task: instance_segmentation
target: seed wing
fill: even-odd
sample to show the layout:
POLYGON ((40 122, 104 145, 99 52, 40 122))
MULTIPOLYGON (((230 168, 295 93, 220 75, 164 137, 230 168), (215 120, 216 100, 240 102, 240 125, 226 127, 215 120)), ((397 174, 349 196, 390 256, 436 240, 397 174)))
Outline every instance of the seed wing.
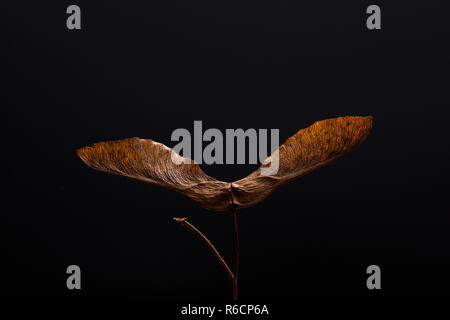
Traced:
POLYGON ((372 126, 372 117, 341 117, 319 121, 308 127, 300 130, 276 150, 263 164, 259 169, 247 177, 232 183, 233 202, 236 207, 247 207, 258 203, 271 194, 274 190, 288 182, 300 177, 337 159, 357 147, 370 133, 372 126))
POLYGON ((206 175, 194 161, 180 156, 172 149, 162 144, 149 139, 130 138, 128 139, 97 143, 91 146, 80 148, 77 152, 78 156, 89 166, 97 170, 139 180, 163 187, 183 194, 205 209, 216 211, 223 211, 228 209, 231 199, 229 189, 229 183, 221 182, 206 175))

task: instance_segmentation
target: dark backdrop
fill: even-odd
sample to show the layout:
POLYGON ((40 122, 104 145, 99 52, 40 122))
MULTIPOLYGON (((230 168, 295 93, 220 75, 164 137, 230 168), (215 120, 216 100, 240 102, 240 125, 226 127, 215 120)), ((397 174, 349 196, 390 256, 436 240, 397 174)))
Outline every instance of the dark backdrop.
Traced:
MULTIPOLYGON (((373 115, 375 127, 366 141, 355 151, 328 166, 283 187, 259 205, 239 211, 241 245, 240 297, 257 301, 280 299, 382 299, 449 298, 449 231, 448 174, 449 149, 448 114, 449 29, 443 1, 376 1, 382 10, 382 30, 370 31, 365 27, 367 2, 325 1, 290 1, 246 4, 211 1, 79 1, 51 3, 18 1, 3 10, 4 93, 1 105, 6 134, 2 140, 4 188, 0 228, 2 277, 0 286, 3 297, 81 299, 105 298, 228 299, 232 294, 228 278, 207 247, 195 235, 172 221, 172 216, 186 217, 207 234, 229 261, 233 255, 231 215, 204 211, 180 195, 146 184, 97 172, 84 165, 76 156, 75 149, 95 142, 132 137, 151 138, 172 147, 171 134, 175 128, 193 129, 193 120, 202 120, 204 128, 279 128, 281 141, 315 121, 343 115, 373 115), (66 7, 72 3, 82 7, 82 31, 69 31, 66 27, 66 7), (66 268, 73 263, 82 268, 82 291, 66 290, 66 268), (374 263, 382 267, 382 290, 366 290, 366 267, 374 263)), ((228 182, 245 176, 258 167, 247 165, 201 165, 205 173, 228 182)))

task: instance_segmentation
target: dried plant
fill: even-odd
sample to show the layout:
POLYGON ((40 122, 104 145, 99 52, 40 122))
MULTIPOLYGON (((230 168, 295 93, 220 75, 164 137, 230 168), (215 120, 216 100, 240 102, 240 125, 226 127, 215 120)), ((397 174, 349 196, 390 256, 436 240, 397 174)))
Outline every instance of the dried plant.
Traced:
POLYGON ((199 235, 209 246, 230 277, 233 287, 233 299, 237 299, 237 286, 239 263, 239 236, 237 222, 237 209, 248 207, 256 204, 262 201, 276 189, 285 184, 333 161, 355 148, 367 137, 372 127, 372 117, 340 117, 316 122, 307 128, 300 130, 277 149, 263 164, 259 169, 245 178, 231 183, 219 181, 206 175, 194 161, 187 163, 175 164, 172 160, 173 149, 148 139, 131 138, 117 141, 101 142, 78 150, 77 154, 88 166, 107 173, 120 175, 154 184, 180 193, 188 197, 195 203, 201 207, 212 211, 231 211, 233 220, 235 239, 235 251, 234 272, 230 269, 228 265, 206 236, 184 218, 173 218, 180 224, 189 228, 199 235), (278 161, 278 171, 272 175, 262 174, 262 170, 270 166, 272 161, 278 161))

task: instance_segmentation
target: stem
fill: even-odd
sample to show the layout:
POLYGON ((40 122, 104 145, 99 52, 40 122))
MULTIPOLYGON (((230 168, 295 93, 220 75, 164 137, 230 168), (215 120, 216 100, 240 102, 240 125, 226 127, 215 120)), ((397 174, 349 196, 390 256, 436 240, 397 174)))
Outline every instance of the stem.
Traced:
POLYGON ((234 276, 232 280, 233 288, 233 300, 237 300, 237 295, 238 287, 237 283, 238 279, 239 263, 239 234, 237 220, 237 216, 236 209, 232 207, 231 211, 233 218, 234 230, 234 234, 235 238, 234 239, 235 255, 234 272, 234 276))
POLYGON ((188 222, 186 218, 178 218, 174 217, 173 219, 178 222, 183 226, 187 226, 203 239, 207 244, 213 252, 218 260, 225 269, 229 276, 232 282, 233 290, 233 300, 237 300, 237 296, 238 286, 237 284, 239 267, 239 236, 237 220, 237 210, 233 207, 231 207, 231 211, 233 219, 234 233, 234 247, 235 251, 234 266, 234 275, 233 273, 225 261, 217 250, 207 237, 194 226, 188 222))
POLYGON ((233 283, 233 288, 235 285, 234 278, 235 278, 232 272, 225 261, 220 254, 206 236, 195 227, 193 225, 188 222, 186 218, 176 218, 174 217, 173 219, 178 222, 182 225, 188 227, 201 237, 208 245, 215 255, 219 261, 225 269, 233 283))

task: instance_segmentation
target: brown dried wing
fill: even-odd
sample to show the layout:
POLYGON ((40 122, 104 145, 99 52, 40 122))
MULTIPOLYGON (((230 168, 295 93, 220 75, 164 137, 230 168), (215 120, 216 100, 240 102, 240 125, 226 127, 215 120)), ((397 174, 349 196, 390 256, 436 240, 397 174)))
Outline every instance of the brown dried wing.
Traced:
POLYGON ((291 137, 272 154, 257 171, 245 178, 232 183, 233 202, 236 207, 247 207, 262 201, 276 189, 282 185, 329 163, 352 150, 362 142, 370 132, 372 127, 372 117, 341 117, 316 122, 307 128, 300 130, 291 137), (277 160, 279 165, 277 172, 270 172, 271 164, 275 169, 277 160))
POLYGON ((94 169, 143 181, 182 193, 192 199, 198 205, 208 210, 223 211, 229 208, 231 200, 229 188, 230 184, 216 180, 205 174, 195 162, 180 156, 172 149, 160 143, 155 142, 149 139, 130 138, 116 141, 102 142, 77 150, 77 154, 86 164, 94 169), (172 158, 179 160, 176 165, 172 158), (185 163, 187 159, 191 163, 185 163))

